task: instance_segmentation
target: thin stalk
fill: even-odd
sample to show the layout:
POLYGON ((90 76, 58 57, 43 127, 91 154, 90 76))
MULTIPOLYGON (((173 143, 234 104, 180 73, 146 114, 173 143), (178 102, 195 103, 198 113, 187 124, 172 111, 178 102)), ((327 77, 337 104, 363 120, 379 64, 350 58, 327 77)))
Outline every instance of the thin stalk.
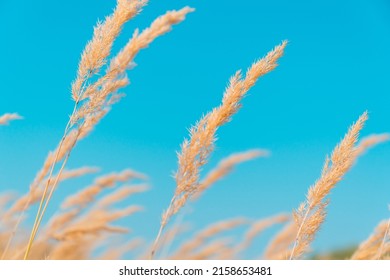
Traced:
POLYGON ((301 224, 297 232, 297 233, 293 247, 290 255, 289 260, 292 260, 293 256, 295 252, 295 250, 298 244, 298 240, 302 230, 304 223, 305 223, 309 213, 311 209, 311 204, 306 212, 301 224))
MULTIPOLYGON (((155 239, 151 250, 150 259, 151 260, 154 258, 157 248, 158 243, 161 236, 162 232, 166 225, 166 221, 165 221, 159 225, 161 226, 160 227, 157 235, 155 239)), ((166 213, 168 217, 169 213, 173 210, 171 210, 176 197, 174 196, 172 199, 166 212, 166 213)))
MULTIPOLYGON (((44 206, 41 212, 36 229, 34 235, 34 239, 37 232, 47 207, 56 188, 58 184, 60 177, 69 158, 72 150, 74 147, 79 135, 79 133, 77 134, 76 140, 70 149, 65 158, 57 175, 49 194, 47 198, 44 206)), ((80 128, 79 126, 78 130, 80 133, 80 128)))
MULTIPOLYGON (((78 109, 78 105, 81 97, 86 85, 85 82, 76 101, 74 106, 73 111, 65 128, 64 133, 58 148, 56 152, 55 158, 51 166, 48 179, 41 199, 35 219, 34 223, 29 239, 24 257, 24 260, 26 260, 30 251, 33 242, 44 212, 42 212, 43 207, 46 209, 47 205, 43 206, 51 180, 52 178, 53 172, 59 156, 59 153, 63 145, 64 141, 70 130, 72 126, 71 122, 78 109)), ((67 158, 63 161, 66 164, 69 153, 68 153, 67 158)), ((76 139, 72 147, 73 148, 77 140, 77 136, 76 139)), ((65 165, 64 166, 64 163, 61 168, 61 173, 65 165)), ((57 182, 60 175, 59 172, 56 182, 57 182)), ((88 74, 86 81, 90 76, 88 74)), ((56 188, 54 185, 52 189, 56 188)))
MULTIPOLYGON (((164 246, 162 250, 160 255, 163 259, 168 256, 169 251, 174 240, 173 237, 169 240, 169 243, 167 243, 165 239, 163 242, 164 242, 164 246)), ((174 227, 178 229, 183 222, 184 218, 186 214, 186 210, 188 210, 188 206, 187 208, 184 208, 178 215, 175 220, 175 222, 173 226, 174 227)))
MULTIPOLYGON (((32 245, 33 240, 35 236, 35 229, 38 222, 39 216, 42 209, 49 186, 51 178, 54 168, 56 161, 57 163, 59 152, 63 144, 66 134, 64 134, 61 141, 58 149, 56 153, 55 159, 51 167, 50 174, 49 172, 49 177, 42 196, 40 202, 37 213, 35 219, 32 231, 31 232, 29 240, 26 251, 24 256, 24 260, 28 259, 27 258, 32 245)), ((68 129, 68 124, 67 127, 68 129)))
POLYGON ((42 220, 45 212, 54 190, 58 182, 59 175, 61 174, 66 164, 70 154, 70 152, 69 151, 64 161, 63 162, 59 172, 59 174, 56 178, 52 188, 51 189, 49 195, 46 200, 45 203, 45 204, 42 209, 36 224, 35 228, 33 228, 32 236, 31 238, 32 242, 28 244, 30 245, 29 246, 26 251, 24 258, 26 260, 28 256, 28 254, 31 248, 31 246, 35 238, 42 220))

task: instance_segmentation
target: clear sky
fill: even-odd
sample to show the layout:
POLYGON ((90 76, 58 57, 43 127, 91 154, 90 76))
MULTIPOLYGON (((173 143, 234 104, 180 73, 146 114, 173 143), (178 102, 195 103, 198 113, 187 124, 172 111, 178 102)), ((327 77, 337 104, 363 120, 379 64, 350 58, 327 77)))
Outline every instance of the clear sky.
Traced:
MULTIPOLYGON (((210 109, 219 104, 229 78, 237 69, 245 69, 254 61, 285 39, 290 41, 277 69, 260 80, 243 102, 243 107, 230 123, 219 130, 216 150, 204 171, 208 170, 229 153, 255 148, 270 149, 271 157, 243 164, 230 175, 207 192, 185 218, 197 228, 222 219, 237 216, 259 218, 293 209, 303 200, 308 187, 318 178, 324 160, 359 115, 368 110, 370 118, 361 135, 390 132, 390 86, 389 82, 390 4, 387 0, 303 1, 273 0, 210 1, 180 0, 163 1, 151 0, 140 15, 127 24, 115 45, 114 52, 123 46, 135 28, 145 28, 153 19, 167 10, 178 9, 187 5, 197 9, 168 34, 156 40, 136 58, 137 67, 128 73, 132 84, 123 91, 127 96, 116 105, 90 136, 78 145, 71 156, 68 169, 86 165, 99 166, 103 172, 119 171, 128 167, 150 175, 151 190, 131 200, 146 207, 145 212, 130 219, 135 228, 134 235, 143 235, 150 239, 155 236, 162 210, 167 207, 175 187, 172 173, 177 169, 176 154, 191 125, 210 109)), ((47 154, 59 142, 73 106, 70 96, 70 85, 75 76, 79 58, 97 20, 109 14, 115 5, 115 0, 20 1, 0 0, 0 74, 1 90, 0 115, 7 112, 19 112, 25 119, 0 128, 0 190, 13 190, 25 192, 47 154)), ((332 193, 327 220, 314 244, 315 249, 324 250, 364 240, 380 220, 389 216, 390 190, 390 143, 378 146, 364 155, 332 193)), ((64 194, 72 193, 93 178, 88 178, 63 187, 52 202, 53 212, 64 194)))

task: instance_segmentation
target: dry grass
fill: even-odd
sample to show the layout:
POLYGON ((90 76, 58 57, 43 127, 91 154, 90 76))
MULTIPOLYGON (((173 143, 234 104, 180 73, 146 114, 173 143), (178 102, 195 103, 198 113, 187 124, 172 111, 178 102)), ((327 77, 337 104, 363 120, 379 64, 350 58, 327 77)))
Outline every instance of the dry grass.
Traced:
POLYGON ((390 219, 382 221, 375 229, 374 232, 366 241, 362 242, 358 248, 354 253, 351 258, 355 260, 362 260, 369 259, 373 260, 378 259, 390 259, 390 219))
POLYGON ((0 125, 8 125, 10 121, 15 120, 23 119, 24 118, 19 115, 20 114, 14 113, 7 113, 1 116, 0 117, 0 125))
POLYGON ((244 152, 239 153, 235 153, 221 160, 216 168, 212 169, 199 184, 195 192, 192 197, 192 200, 195 200, 199 198, 203 192, 207 190, 207 189, 218 181, 225 177, 232 172, 235 166, 241 163, 263 156, 267 156, 269 153, 269 151, 256 149, 257 150, 251 150, 244 152))
MULTIPOLYGON (((84 167, 73 170, 64 169, 76 144, 90 133, 98 123, 123 96, 118 91, 130 83, 126 72, 133 67, 136 55, 158 37, 170 31, 173 25, 180 23, 193 9, 188 7, 175 11, 170 11, 154 20, 149 27, 141 32, 136 30, 122 49, 115 55, 111 55, 111 50, 125 23, 136 16, 146 4, 147 0, 117 0, 117 5, 112 14, 96 25, 92 37, 82 53, 75 79, 70 90, 75 105, 57 147, 49 153, 41 168, 37 173, 26 194, 17 198, 12 194, 0 194, 0 210, 3 214, 0 223, 0 251, 2 259, 117 259, 131 252, 135 258, 196 259, 239 259, 252 245, 255 239, 265 230, 278 224, 286 225, 271 238, 261 258, 270 259, 296 259, 304 257, 326 217, 326 209, 329 203, 328 195, 361 155, 373 146, 388 140, 389 134, 370 135, 358 142, 358 137, 368 117, 366 112, 353 124, 345 136, 326 160, 320 178, 309 188, 305 201, 291 214, 281 214, 256 220, 237 218, 216 222, 190 237, 186 236, 180 244, 173 245, 187 228, 179 222, 171 225, 170 220, 187 204, 197 199, 218 181, 224 178, 239 164, 269 154, 264 150, 251 150, 230 155, 224 159, 201 180, 202 168, 208 163, 214 149, 218 129, 230 121, 240 108, 242 100, 260 77, 274 70, 287 44, 286 40, 277 46, 261 59, 255 61, 243 75, 239 70, 232 76, 222 98, 221 104, 202 117, 190 130, 190 137, 182 143, 178 158, 178 167, 175 175, 176 189, 167 208, 163 213, 159 230, 153 243, 136 236, 119 242, 117 235, 128 233, 132 229, 116 225, 118 221, 136 214, 144 208, 138 205, 117 206, 131 196, 147 191, 147 176, 130 169, 98 177, 88 186, 65 199, 60 206, 56 206, 57 211, 43 227, 41 224, 48 205, 54 192, 62 182, 98 172, 98 168, 84 167), (37 209, 33 226, 30 231, 23 227, 27 212, 35 211, 34 205, 37 209), (243 230, 242 238, 237 238, 236 229, 243 230), (98 255, 95 250, 104 248, 98 255)), ((372 236, 362 243, 354 253, 351 259, 388 259, 390 251, 390 219, 378 224, 372 236)), ((5 125, 14 120, 22 118, 19 114, 13 113, 0 116, 0 125, 5 125)))
POLYGON ((287 42, 285 41, 267 54, 265 57, 255 62, 247 71, 245 77, 242 77, 241 71, 237 71, 235 75, 231 78, 228 86, 224 93, 221 105, 217 107, 200 119, 196 125, 191 128, 190 133, 190 139, 183 142, 181 151, 178 155, 178 169, 175 176, 176 182, 176 190, 169 205, 167 210, 162 214, 161 225, 153 246, 151 253, 151 259, 153 257, 160 235, 173 215, 179 212, 179 211, 195 193, 199 193, 202 189, 199 179, 201 169, 207 162, 213 150, 216 137, 216 133, 219 127, 229 122, 233 115, 238 111, 241 106, 241 101, 245 96, 248 91, 256 82, 259 77, 273 70, 277 65, 277 61, 282 55, 287 42))
POLYGON ((350 129, 344 138, 334 150, 331 157, 327 157, 324 165, 320 179, 314 185, 310 187, 306 196, 307 199, 302 203, 294 213, 294 217, 297 227, 297 231, 294 243, 290 255, 289 259, 295 259, 300 257, 308 248, 325 219, 326 213, 326 208, 329 202, 326 198, 330 192, 343 177, 347 171, 351 168, 357 157, 358 153, 355 152, 355 144, 357 143, 359 133, 368 117, 365 112, 350 129))

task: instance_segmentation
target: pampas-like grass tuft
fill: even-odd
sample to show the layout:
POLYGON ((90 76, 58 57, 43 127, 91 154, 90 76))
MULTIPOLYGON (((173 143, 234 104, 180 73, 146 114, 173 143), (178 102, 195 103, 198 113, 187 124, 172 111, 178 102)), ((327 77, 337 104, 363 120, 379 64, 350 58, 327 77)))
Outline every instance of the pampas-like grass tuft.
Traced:
MULTIPOLYGON (((279 214, 259 219, 230 217, 226 220, 215 222, 194 234, 185 234, 190 227, 179 219, 174 223, 169 223, 177 213, 184 215, 183 207, 206 194, 208 189, 231 173, 238 164, 268 155, 268 151, 256 149, 232 154, 220 161, 218 165, 203 177, 202 170, 208 163, 215 147, 218 129, 229 122, 241 107, 243 98, 260 77, 275 69, 288 43, 284 41, 264 57, 254 62, 243 75, 239 70, 232 76, 222 97, 221 104, 203 116, 190 130, 189 138, 184 141, 178 154, 178 164, 175 176, 175 189, 170 202, 160 221, 158 232, 152 242, 141 237, 131 235, 133 225, 126 219, 142 214, 143 206, 128 202, 128 198, 148 191, 148 176, 131 169, 99 176, 84 188, 65 198, 59 205, 55 205, 55 212, 42 227, 43 218, 53 194, 59 185, 66 181, 99 172, 96 167, 83 167, 70 170, 66 169, 67 162, 74 148, 80 140, 86 138, 95 127, 109 112, 114 104, 124 96, 119 91, 130 83, 127 73, 135 66, 134 60, 138 53, 149 46, 154 40, 170 31, 174 25, 181 23, 194 9, 189 7, 167 12, 156 19, 143 31, 135 30, 132 36, 118 53, 112 55, 112 48, 124 25, 138 14, 147 4, 148 0, 117 0, 116 6, 111 15, 96 24, 92 37, 82 52, 75 79, 71 86, 71 95, 74 106, 61 138, 55 148, 48 155, 32 181, 26 194, 18 197, 11 193, 0 194, 0 249, 1 259, 118 259, 129 253, 135 258, 142 259, 160 258, 169 259, 240 259, 247 249, 256 250, 261 259, 298 259, 304 257, 325 220, 330 192, 353 166, 358 158, 372 147, 390 139, 389 134, 375 134, 358 141, 358 137, 368 117, 364 112, 326 160, 320 178, 310 187, 303 203, 292 214, 279 214), (264 250, 256 247, 255 239, 265 231, 281 224, 286 224, 270 240, 264 250), (34 224, 28 231, 23 223, 28 213, 35 210, 37 205, 34 224), (128 226, 118 225, 124 218, 128 226), (243 232, 238 239, 238 232, 243 232), (97 254, 96 249, 103 249, 97 254)), ((351 259, 390 259, 390 219, 379 224, 370 237, 360 245, 354 253, 351 259)), ((7 125, 14 120, 23 119, 18 113, 0 115, 0 126, 7 125)))

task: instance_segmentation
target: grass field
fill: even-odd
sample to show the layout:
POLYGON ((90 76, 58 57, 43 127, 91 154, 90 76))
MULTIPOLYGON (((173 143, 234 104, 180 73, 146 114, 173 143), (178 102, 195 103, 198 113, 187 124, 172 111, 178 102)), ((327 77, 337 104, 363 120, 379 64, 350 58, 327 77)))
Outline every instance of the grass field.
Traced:
MULTIPOLYGON (((223 158, 215 167, 211 165, 211 158, 216 148, 219 128, 227 125, 242 109, 243 100, 260 78, 278 70, 279 61, 289 47, 289 41, 281 41, 277 46, 269 46, 269 51, 244 69, 232 73, 219 103, 205 112, 200 112, 196 123, 188 124, 189 132, 177 153, 177 168, 174 174, 175 189, 162 213, 158 231, 151 230, 150 236, 128 236, 134 226, 120 221, 133 215, 143 215, 142 210, 149 206, 133 203, 139 195, 148 195, 150 174, 128 169, 97 176, 99 168, 87 166, 68 170, 68 161, 72 156, 78 143, 90 134, 124 96, 122 92, 130 84, 129 73, 136 66, 135 58, 157 38, 170 32, 196 10, 190 7, 169 11, 155 19, 147 28, 136 31, 116 53, 114 45, 124 26, 145 8, 147 0, 118 0, 113 12, 95 25, 92 37, 82 52, 75 78, 70 87, 73 109, 69 114, 68 123, 64 123, 63 134, 55 148, 51 150, 23 195, 16 195, 6 190, 0 196, 0 210, 3 214, 0 224, 0 253, 3 259, 117 259, 130 257, 140 259, 243 259, 257 238, 270 228, 272 233, 264 248, 259 248, 257 258, 294 260, 303 258, 322 259, 390 259, 390 219, 381 221, 369 237, 358 244, 327 253, 312 253, 311 246, 327 219, 327 209, 332 203, 330 193, 354 166, 359 158, 371 148, 390 140, 390 134, 384 133, 360 137, 370 113, 366 111, 357 116, 350 116, 351 124, 329 155, 324 155, 323 169, 318 171, 319 176, 302 196, 301 203, 290 212, 281 212, 268 217, 257 219, 236 216, 222 221, 217 221, 202 229, 189 230, 184 218, 201 196, 207 196, 207 190, 231 173, 237 166, 256 159, 269 156, 271 151, 264 149, 253 149, 235 152, 223 158), (60 185, 75 179, 80 180, 86 176, 95 176, 94 180, 83 188, 67 196, 59 204, 51 199, 60 185)), ((23 122, 23 112, 13 113, 4 113, 0 118, 2 132, 17 122, 23 122)), ((217 199, 211 207, 219 209, 217 199)))

